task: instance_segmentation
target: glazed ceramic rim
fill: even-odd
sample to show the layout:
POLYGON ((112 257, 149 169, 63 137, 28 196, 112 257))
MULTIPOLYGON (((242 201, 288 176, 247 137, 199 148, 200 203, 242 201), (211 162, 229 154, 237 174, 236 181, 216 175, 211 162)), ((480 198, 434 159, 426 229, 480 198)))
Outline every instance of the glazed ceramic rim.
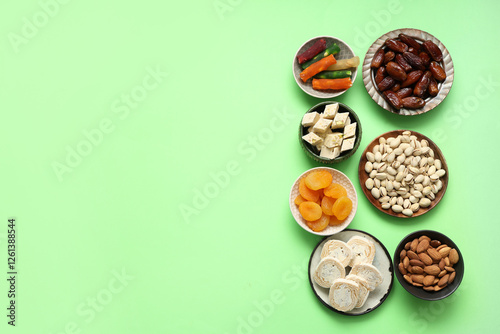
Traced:
POLYGON ((409 28, 404 28, 391 31, 381 36, 371 45, 366 54, 362 67, 363 82, 368 93, 375 102, 383 108, 395 114, 409 116, 421 114, 428 112, 438 106, 448 94, 452 86, 454 78, 454 68, 452 59, 450 54, 442 42, 432 35, 422 30, 409 28), (374 55, 384 44, 387 39, 394 38, 398 38, 399 33, 402 33, 412 37, 419 41, 431 40, 439 47, 443 55, 443 61, 440 62, 447 76, 444 82, 438 83, 439 91, 437 96, 428 98, 424 107, 413 110, 404 108, 397 110, 390 105, 379 91, 375 84, 373 72, 371 68, 371 63, 374 55))
MULTIPOLYGON (((309 81, 305 83, 301 80, 300 75, 302 69, 298 63, 297 56, 304 51, 317 40, 323 38, 327 40, 327 45, 329 41, 344 45, 347 49, 346 52, 352 56, 349 57, 354 57, 355 53, 347 43, 340 39, 332 36, 318 36, 308 40, 300 46, 295 55, 292 64, 292 72, 294 76, 296 82, 301 89, 307 94, 314 97, 319 98, 333 98, 341 95, 345 92, 350 89, 335 91, 332 90, 328 91, 324 91, 316 90, 312 89, 312 85, 309 81)), ((351 80, 354 86, 354 84, 358 71, 357 67, 353 68, 352 72, 351 80)))
POLYGON ((390 254, 385 246, 379 239, 367 232, 361 230, 355 229, 346 229, 341 232, 355 232, 366 235, 370 237, 376 241, 381 247, 384 251, 389 263, 389 270, 391 273, 391 280, 387 291, 380 301, 376 306, 366 310, 362 312, 356 313, 351 311, 347 312, 340 311, 333 308, 330 304, 325 302, 318 294, 314 283, 311 279, 311 266, 313 258, 318 248, 325 240, 336 236, 334 235, 325 237, 315 246, 309 260, 308 265, 308 276, 310 285, 315 295, 322 304, 331 310, 337 313, 349 316, 357 316, 366 314, 371 312, 379 307, 387 298, 392 290, 394 278, 394 270, 393 261, 391 258, 390 254))

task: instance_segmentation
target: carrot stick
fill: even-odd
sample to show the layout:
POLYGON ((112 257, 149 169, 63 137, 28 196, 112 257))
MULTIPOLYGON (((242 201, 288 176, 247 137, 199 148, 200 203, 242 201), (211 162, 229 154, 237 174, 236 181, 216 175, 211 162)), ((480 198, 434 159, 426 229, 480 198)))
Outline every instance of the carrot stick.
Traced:
POLYGON ((313 89, 320 90, 325 90, 329 89, 334 90, 342 90, 350 88, 352 86, 352 82, 350 78, 343 78, 339 79, 313 79, 312 81, 312 85, 313 89))
POLYGON ((330 55, 314 63, 305 69, 301 72, 300 76, 303 82, 305 82, 312 77, 318 73, 323 71, 330 66, 336 63, 336 60, 332 54, 330 54, 330 55))

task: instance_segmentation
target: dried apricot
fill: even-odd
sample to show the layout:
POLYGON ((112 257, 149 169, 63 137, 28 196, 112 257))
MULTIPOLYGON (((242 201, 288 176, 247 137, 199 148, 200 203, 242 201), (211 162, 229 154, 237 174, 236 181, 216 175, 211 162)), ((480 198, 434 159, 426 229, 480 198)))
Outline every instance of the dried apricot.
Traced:
POLYGON ((301 204, 301 203, 306 201, 300 194, 295 198, 294 202, 297 206, 301 204))
POLYGON ((323 213, 321 208, 319 204, 309 201, 308 201, 301 203, 299 206, 299 211, 304 219, 308 221, 314 221, 320 219, 320 218, 323 213))
POLYGON ((318 220, 312 221, 307 221, 306 223, 313 231, 318 232, 323 231, 329 224, 330 218, 331 217, 325 214, 322 214, 320 218, 318 220))
POLYGON ((331 197, 332 198, 337 199, 344 196, 347 196, 347 192, 345 188, 341 185, 336 183, 331 183, 330 185, 323 190, 325 196, 331 197))
POLYGON ((332 209, 334 216, 340 220, 345 220, 349 215, 352 209, 352 202, 347 196, 343 196, 339 198, 338 198, 334 204, 332 209))
POLYGON ((334 226, 342 224, 345 220, 340 220, 336 217, 333 214, 330 218, 329 224, 330 226, 334 226))
POLYGON ((332 208, 336 200, 330 197, 326 196, 325 195, 322 199, 321 204, 322 211, 327 215, 332 216, 333 214, 332 208))
POLYGON ((299 192, 302 197, 308 201, 316 202, 319 198, 321 191, 315 191, 308 188, 305 182, 305 178, 302 178, 299 182, 299 192))
POLYGON ((331 173, 327 171, 323 170, 318 170, 310 173, 305 177, 305 182, 308 188, 312 190, 317 190, 322 189, 327 187, 332 183, 333 177, 331 173))

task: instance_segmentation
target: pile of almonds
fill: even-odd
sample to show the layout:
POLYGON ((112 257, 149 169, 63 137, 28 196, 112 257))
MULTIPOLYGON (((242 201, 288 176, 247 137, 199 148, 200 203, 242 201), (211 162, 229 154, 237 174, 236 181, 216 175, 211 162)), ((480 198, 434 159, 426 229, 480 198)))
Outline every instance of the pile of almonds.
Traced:
POLYGON ((418 287, 422 287, 427 291, 438 291, 452 283, 455 278, 456 273, 453 267, 459 260, 459 256, 457 250, 441 243, 439 240, 432 240, 427 236, 424 235, 406 244, 400 255, 400 261, 398 268, 400 272, 408 283, 418 287))

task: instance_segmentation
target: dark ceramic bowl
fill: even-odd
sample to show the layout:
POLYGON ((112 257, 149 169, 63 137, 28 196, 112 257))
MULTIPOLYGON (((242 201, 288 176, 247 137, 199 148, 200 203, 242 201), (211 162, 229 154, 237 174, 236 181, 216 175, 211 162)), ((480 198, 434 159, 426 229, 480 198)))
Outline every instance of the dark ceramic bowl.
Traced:
POLYGON ((306 127, 302 126, 302 122, 300 123, 299 128, 299 138, 300 144, 307 156, 316 161, 321 163, 328 164, 338 163, 343 161, 347 159, 353 155, 359 147, 361 140, 362 134, 362 130, 361 123, 357 115, 351 108, 344 104, 339 102, 333 101, 326 101, 317 104, 307 111, 307 113, 314 112, 322 113, 324 110, 326 105, 334 103, 339 103, 339 108, 338 112, 349 112, 349 117, 352 123, 357 121, 356 132, 356 138, 355 143, 353 149, 340 154, 337 158, 331 159, 320 157, 319 152, 316 148, 311 145, 303 140, 302 137, 308 133, 306 127))
POLYGON ((429 230, 420 230, 409 234, 400 242, 395 251, 393 259, 394 259, 394 269, 396 277, 405 290, 406 290, 411 294, 416 297, 424 300, 433 301, 439 300, 447 297, 457 290, 464 276, 464 262, 462 254, 456 244, 448 237, 440 232, 429 230), (400 254, 407 243, 423 235, 425 235, 434 240, 439 240, 441 243, 457 250, 459 256, 459 260, 453 267, 456 273, 455 280, 439 291, 427 291, 420 287, 414 286, 406 281, 398 268, 400 260, 400 254))

